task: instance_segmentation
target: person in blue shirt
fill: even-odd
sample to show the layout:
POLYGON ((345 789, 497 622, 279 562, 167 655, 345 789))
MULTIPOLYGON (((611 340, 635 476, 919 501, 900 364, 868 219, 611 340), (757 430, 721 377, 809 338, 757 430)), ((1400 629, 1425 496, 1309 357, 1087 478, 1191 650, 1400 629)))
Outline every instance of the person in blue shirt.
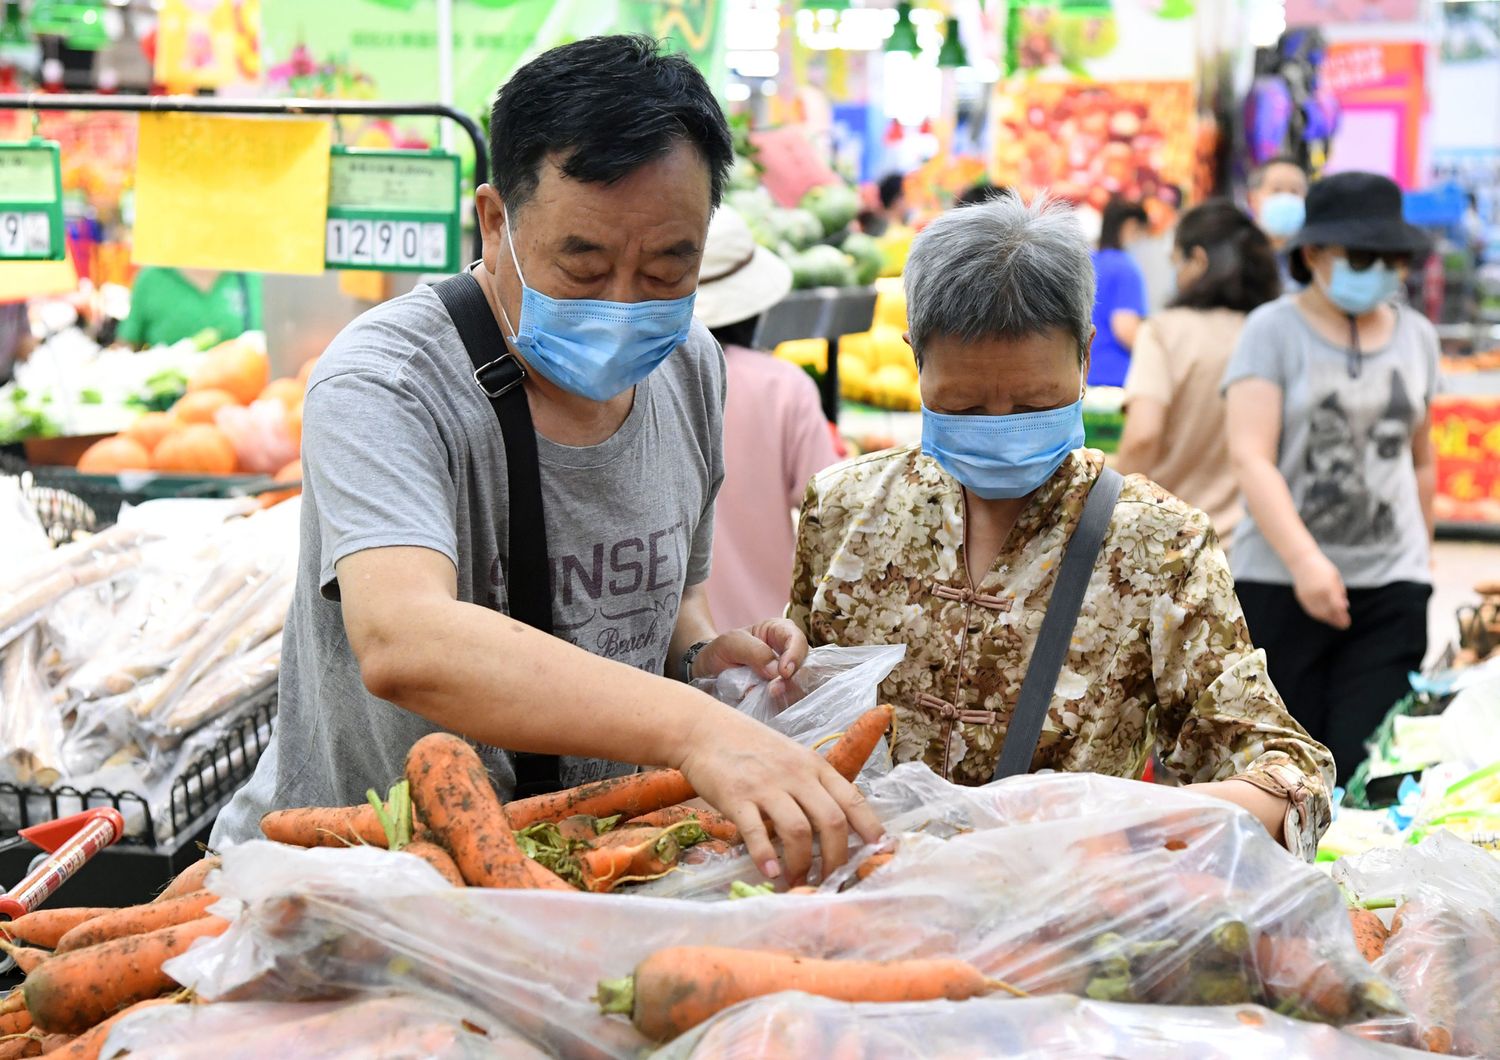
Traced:
POLYGON ((1141 203, 1116 197, 1104 208, 1098 248, 1093 254, 1097 293, 1092 318, 1096 331, 1092 347, 1088 383, 1092 386, 1123 386, 1130 361, 1130 352, 1142 319, 1147 311, 1145 284, 1141 271, 1126 249, 1148 233, 1149 219, 1141 203))

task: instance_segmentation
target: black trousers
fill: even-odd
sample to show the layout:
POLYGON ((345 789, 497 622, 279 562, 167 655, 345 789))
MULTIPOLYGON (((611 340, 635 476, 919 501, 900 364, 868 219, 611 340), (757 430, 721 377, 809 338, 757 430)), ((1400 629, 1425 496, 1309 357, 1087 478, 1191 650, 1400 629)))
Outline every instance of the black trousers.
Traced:
POLYGON ((1408 674, 1420 668, 1427 649, 1429 585, 1404 582, 1348 591, 1351 626, 1343 631, 1313 619, 1299 606, 1291 586, 1242 581, 1235 585, 1254 645, 1267 653, 1269 675, 1294 718, 1335 756, 1339 784, 1344 784, 1367 755, 1364 744, 1391 707, 1410 690, 1408 674))

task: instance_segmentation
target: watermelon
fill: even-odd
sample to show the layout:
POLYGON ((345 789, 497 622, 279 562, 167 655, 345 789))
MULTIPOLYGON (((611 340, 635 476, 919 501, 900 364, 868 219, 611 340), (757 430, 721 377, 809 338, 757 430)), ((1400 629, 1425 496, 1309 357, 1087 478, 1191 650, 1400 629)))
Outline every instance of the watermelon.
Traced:
POLYGON ((842 252, 831 246, 819 244, 802 251, 789 262, 792 268, 794 289, 802 289, 824 286, 854 286, 856 277, 854 262, 842 252))
POLYGON ((799 209, 777 209, 770 212, 767 219, 773 231, 779 239, 787 242, 799 249, 807 248, 823 237, 823 228, 817 217, 807 210, 799 209))
POLYGON ((875 239, 867 234, 855 232, 847 236, 842 243, 840 250, 854 261, 856 283, 863 285, 872 284, 880 274, 885 262, 885 257, 880 246, 875 239))
POLYGON ((851 188, 842 184, 830 184, 813 187, 803 198, 800 206, 817 217, 821 225, 823 235, 831 235, 846 228, 858 214, 860 205, 858 194, 851 188))

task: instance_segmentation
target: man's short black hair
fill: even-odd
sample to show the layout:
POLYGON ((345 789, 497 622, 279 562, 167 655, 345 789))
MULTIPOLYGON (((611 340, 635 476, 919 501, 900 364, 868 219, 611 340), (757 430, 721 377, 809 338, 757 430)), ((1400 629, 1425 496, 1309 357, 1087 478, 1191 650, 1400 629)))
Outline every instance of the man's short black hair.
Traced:
POLYGON ((643 35, 594 36, 549 50, 518 69, 496 94, 488 136, 492 182, 508 209, 522 207, 538 187, 541 165, 554 152, 564 176, 583 182, 608 184, 618 180, 685 141, 697 149, 710 171, 712 207, 718 208, 733 159, 733 144, 725 116, 702 74, 686 56, 664 52, 659 42, 643 35))
POLYGON ((891 173, 882 178, 878 183, 877 190, 882 208, 888 209, 904 195, 904 175, 900 173, 891 173))

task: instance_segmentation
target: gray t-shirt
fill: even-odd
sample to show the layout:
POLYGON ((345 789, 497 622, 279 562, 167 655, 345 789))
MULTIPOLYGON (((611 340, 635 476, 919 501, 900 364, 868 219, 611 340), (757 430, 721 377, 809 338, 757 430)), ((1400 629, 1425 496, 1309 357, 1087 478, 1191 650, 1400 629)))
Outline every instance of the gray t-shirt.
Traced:
MULTIPOLYGON (((1429 540, 1420 505, 1411 449, 1412 436, 1424 421, 1439 379, 1439 343, 1433 326, 1411 308, 1396 306, 1397 320, 1391 340, 1381 348, 1362 352, 1353 375, 1350 350, 1317 334, 1289 295, 1259 308, 1249 315, 1224 377, 1224 387, 1244 378, 1264 378, 1282 387, 1279 466, 1304 524, 1350 588, 1373 588, 1396 582, 1430 583, 1429 540)), ((1291 574, 1249 515, 1238 526, 1230 556, 1236 580, 1291 585, 1291 574)))
MULTIPOLYGON (((285 630, 276 736, 249 783, 220 816, 213 844, 253 838, 263 813, 283 807, 352 805, 363 801, 368 787, 383 793, 401 775, 407 749, 435 725, 366 691, 344 631, 335 568, 339 560, 363 549, 416 545, 442 553, 455 564, 459 600, 506 610, 502 557, 508 533, 506 456, 493 408, 472 379, 470 361, 443 304, 429 287, 421 287, 362 315, 334 340, 310 379, 306 400, 299 575, 285 630)), ((537 436, 553 590, 554 632, 594 654, 662 674, 684 587, 705 581, 709 571, 713 502, 723 475, 721 432, 726 370, 722 353, 705 328, 696 322, 686 342, 636 389, 632 410, 615 435, 595 446, 568 447, 537 436)), ((571 785, 631 768, 588 759, 564 759, 563 779, 571 785)), ((513 765, 504 751, 480 748, 502 797, 514 786, 513 765)))

